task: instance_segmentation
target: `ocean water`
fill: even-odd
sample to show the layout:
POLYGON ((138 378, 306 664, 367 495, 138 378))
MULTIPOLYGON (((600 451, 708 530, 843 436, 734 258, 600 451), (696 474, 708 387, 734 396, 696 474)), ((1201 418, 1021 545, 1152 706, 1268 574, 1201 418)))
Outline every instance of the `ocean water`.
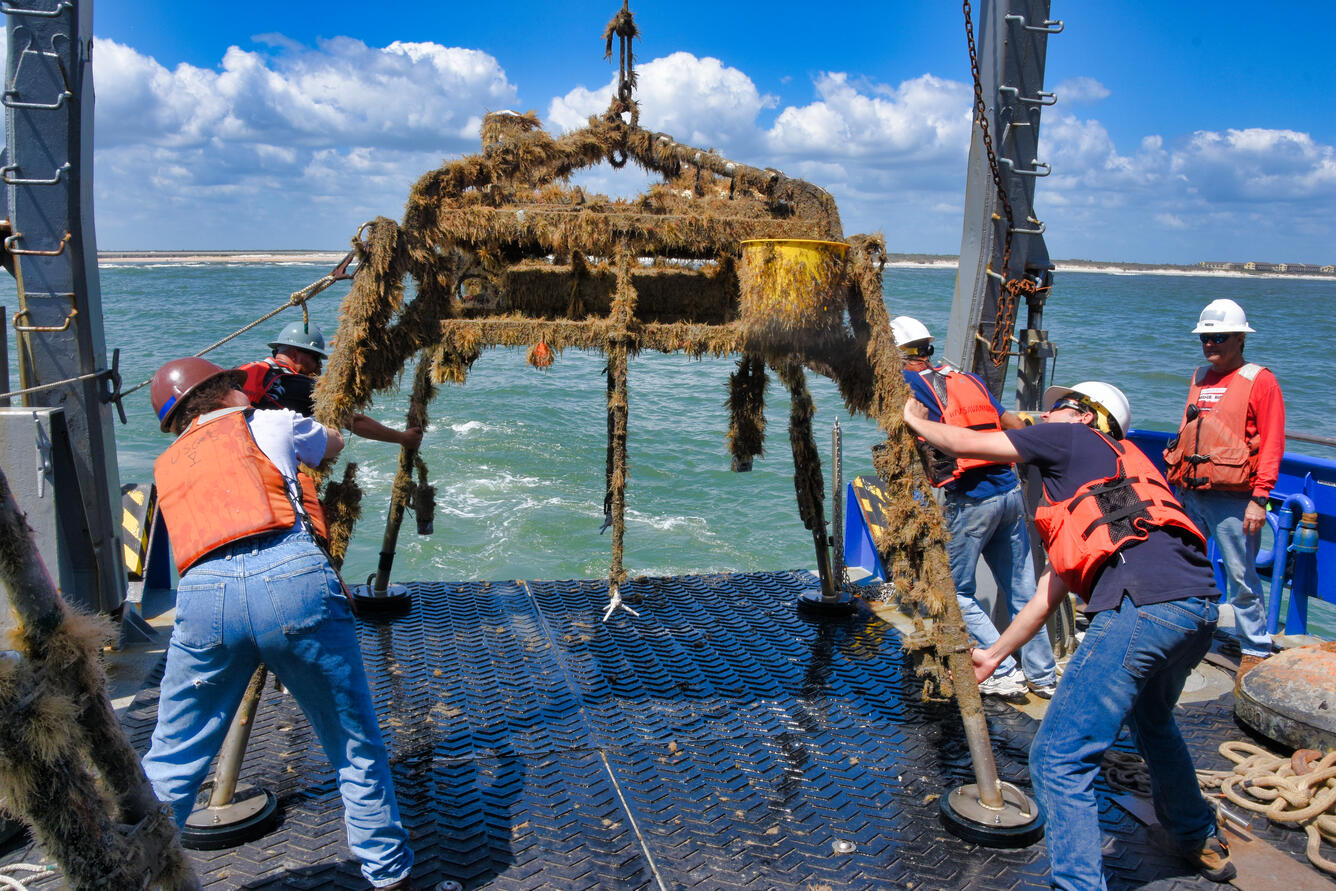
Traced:
MULTIPOLYGON (((526 365, 523 350, 500 349, 484 353, 464 386, 441 386, 421 452, 438 492, 434 536, 418 537, 411 514, 404 519, 393 574, 396 580, 602 577, 608 569, 611 533, 601 535, 605 442, 603 358, 567 351, 544 373, 526 365)), ((630 362, 629 490, 625 566, 633 576, 814 566, 812 540, 797 516, 788 443, 786 393, 772 374, 768 397, 768 448, 751 473, 732 474, 726 444, 726 386, 734 361, 646 353, 630 362)), ((1249 337, 1247 357, 1272 367, 1287 393, 1288 429, 1336 437, 1331 395, 1336 337, 1336 281, 1059 272, 1044 321, 1058 349, 1055 381, 1109 380, 1128 392, 1136 427, 1172 430, 1181 411, 1188 373, 1201 360, 1198 339, 1190 333, 1201 306, 1218 297, 1234 297, 1245 307, 1257 332, 1249 337)), ((107 349, 118 348, 126 388, 146 378, 164 361, 197 351, 285 302, 290 293, 321 277, 328 268, 304 263, 182 264, 104 264, 101 278, 107 349)), ((350 583, 362 582, 376 569, 398 449, 352 436, 342 456, 358 463, 364 508, 344 569, 350 583)), ((952 269, 890 267, 885 272, 885 297, 891 314, 916 315, 944 341, 955 276, 952 269)), ((868 420, 848 414, 831 381, 809 374, 829 488, 830 427, 838 419, 844 432, 844 478, 872 473, 870 448, 881 436, 868 420)), ((153 459, 168 443, 154 421, 146 388, 128 398, 129 424, 115 427, 122 483, 150 480, 153 459)), ((217 363, 234 365, 268 354, 265 343, 300 313, 293 308, 210 354, 217 363)), ((328 337, 336 336, 338 307, 349 287, 340 283, 313 300, 310 313, 328 337)), ((381 395, 367 413, 387 424, 402 426, 411 368, 403 391, 381 395)), ((0 305, 16 308, 12 279, 0 276, 0 305)), ((1335 458, 1334 450, 1301 445, 1300 450, 1335 458)))

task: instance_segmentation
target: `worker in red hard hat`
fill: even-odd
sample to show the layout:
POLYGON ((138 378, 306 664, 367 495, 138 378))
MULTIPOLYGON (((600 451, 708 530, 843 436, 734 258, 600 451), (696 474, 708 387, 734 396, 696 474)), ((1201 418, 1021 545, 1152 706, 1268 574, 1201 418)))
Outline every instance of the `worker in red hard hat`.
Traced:
POLYGON ((340 432, 289 410, 254 411, 242 387, 245 375, 196 357, 167 362, 153 377, 149 394, 162 429, 178 436, 155 462, 154 475, 160 506, 180 574, 175 625, 172 632, 151 747, 142 764, 158 798, 172 808, 178 827, 184 825, 254 670, 263 662, 283 683, 304 711, 338 777, 349 847, 361 861, 363 875, 376 888, 407 888, 414 859, 397 807, 387 751, 379 729, 348 601, 337 574, 316 542, 318 520, 306 506, 297 470, 299 461, 313 466, 337 455, 344 443, 340 432))

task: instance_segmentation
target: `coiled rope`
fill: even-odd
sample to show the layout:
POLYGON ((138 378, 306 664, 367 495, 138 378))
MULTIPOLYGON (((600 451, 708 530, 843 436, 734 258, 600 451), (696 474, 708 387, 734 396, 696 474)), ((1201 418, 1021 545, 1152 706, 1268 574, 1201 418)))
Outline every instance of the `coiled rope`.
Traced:
POLYGON ((1226 799, 1240 807, 1266 816, 1274 822, 1295 825, 1303 829, 1307 836, 1306 855, 1315 868, 1336 876, 1336 863, 1321 855, 1322 840, 1336 845, 1336 749, 1324 754, 1316 750, 1300 749, 1289 759, 1275 755, 1256 745, 1238 740, 1221 743, 1219 753, 1236 765, 1232 770, 1197 770, 1198 783, 1203 790, 1219 789, 1226 799))
POLYGON ((7 891, 29 891, 28 886, 18 879, 7 874, 11 872, 26 873, 35 873, 34 879, 39 879, 55 872, 56 866, 48 864, 44 865, 40 864, 18 863, 0 866, 0 889, 7 891))

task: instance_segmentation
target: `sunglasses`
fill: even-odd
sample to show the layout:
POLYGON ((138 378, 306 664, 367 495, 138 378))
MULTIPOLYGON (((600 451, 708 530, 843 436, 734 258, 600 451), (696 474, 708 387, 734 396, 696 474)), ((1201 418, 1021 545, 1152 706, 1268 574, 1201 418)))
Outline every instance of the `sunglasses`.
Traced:
POLYGON ((1090 410, 1085 407, 1079 401, 1067 398, 1059 399, 1050 409, 1049 412, 1055 412, 1066 409, 1070 409, 1082 413, 1090 410))
POLYGON ((1234 335, 1231 333, 1220 333, 1210 334, 1204 333, 1199 335, 1200 341, 1203 345, 1208 344, 1220 345, 1234 335))

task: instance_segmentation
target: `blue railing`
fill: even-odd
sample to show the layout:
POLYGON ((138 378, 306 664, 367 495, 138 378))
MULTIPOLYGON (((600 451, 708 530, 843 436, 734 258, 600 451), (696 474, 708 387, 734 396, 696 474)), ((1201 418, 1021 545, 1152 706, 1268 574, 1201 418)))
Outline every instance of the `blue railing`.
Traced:
MULTIPOLYGON (((1259 552, 1257 566, 1260 573, 1270 579, 1270 591, 1267 600, 1269 633, 1277 632, 1284 588, 1290 588, 1291 596, 1284 627, 1288 634, 1307 634, 1308 598, 1315 598, 1336 605, 1336 461, 1286 452, 1282 460, 1278 481, 1271 494, 1274 510, 1268 512, 1268 521, 1274 536, 1273 548, 1259 552)), ((1163 469, 1162 453, 1172 434, 1133 429, 1128 436, 1163 469)), ((1223 575, 1212 542, 1211 554, 1216 563, 1217 580, 1223 588, 1223 575)))

